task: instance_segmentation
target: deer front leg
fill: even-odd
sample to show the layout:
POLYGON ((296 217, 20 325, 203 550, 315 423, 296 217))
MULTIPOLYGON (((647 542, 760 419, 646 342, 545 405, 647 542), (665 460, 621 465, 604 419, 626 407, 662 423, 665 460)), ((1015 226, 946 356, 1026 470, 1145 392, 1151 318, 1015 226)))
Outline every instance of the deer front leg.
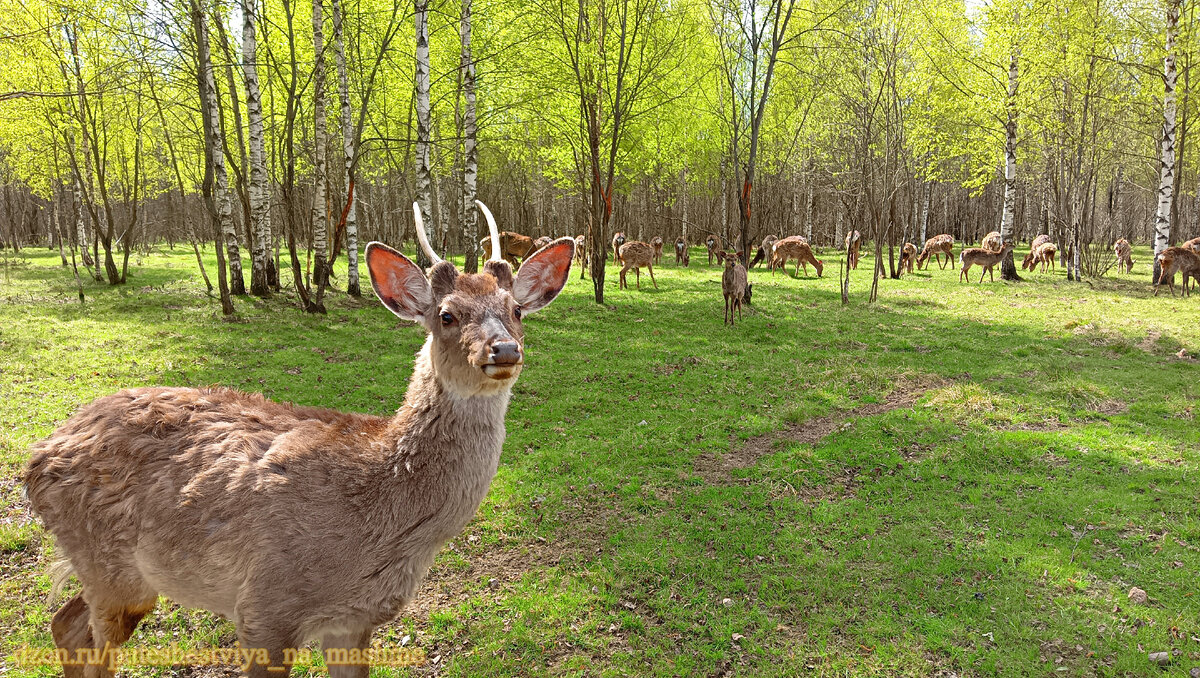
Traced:
POLYGON ((657 285, 653 275, 653 270, 652 266, 648 266, 648 270, 653 284, 655 289, 657 289, 657 285))
POLYGON ((352 662, 351 650, 363 650, 368 648, 372 629, 368 628, 362 630, 337 633, 327 633, 321 639, 321 645, 327 667, 331 678, 368 678, 370 667, 363 657, 361 663, 352 662))

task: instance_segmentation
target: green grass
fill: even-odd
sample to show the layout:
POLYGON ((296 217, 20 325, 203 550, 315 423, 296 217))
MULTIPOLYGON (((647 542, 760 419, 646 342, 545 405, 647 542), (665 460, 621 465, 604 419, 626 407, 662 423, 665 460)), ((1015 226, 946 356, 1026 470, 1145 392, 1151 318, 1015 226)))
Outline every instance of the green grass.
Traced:
MULTIPOLYGON (((1040 675, 1161 675, 1146 653, 1178 650, 1166 674, 1183 675, 1200 664, 1200 602, 1195 594, 1200 561, 1200 434, 1195 423, 1200 371, 1189 355, 1200 353, 1200 300, 1152 296, 1143 250, 1135 273, 1076 284, 1055 273, 1026 275, 1025 283, 958 284, 956 271, 931 269, 899 280, 881 280, 878 304, 865 304, 872 260, 866 256, 852 278, 850 307, 839 304, 836 254, 826 253, 826 278, 751 273, 755 305, 735 328, 723 327, 719 269, 696 262, 687 270, 666 262, 656 271, 658 289, 618 291, 611 266, 605 307, 591 303, 591 282, 574 276, 561 298, 527 322, 528 364, 514 392, 501 468, 475 521, 443 551, 413 609, 374 636, 377 643, 423 647, 444 674, 1040 675), (709 472, 754 437, 833 415, 846 418, 815 443, 781 443, 746 468, 709 472), (860 418, 848 409, 919 391, 915 404, 860 418), (1131 585, 1147 590, 1152 604, 1136 607, 1125 599, 1131 585)), ((34 249, 0 264, 0 658, 24 644, 49 647, 48 573, 53 542, 29 515, 16 482, 29 445, 94 397, 129 386, 223 384, 305 404, 384 414, 398 407, 423 333, 367 299, 332 295, 327 317, 307 317, 284 294, 265 301, 241 298, 232 323, 204 293, 189 252, 159 249, 132 268, 130 284, 116 288, 89 283, 82 307, 56 254, 34 249)), ((140 628, 132 644, 230 645, 232 625, 165 603, 140 628)), ((53 675, 54 669, 13 669, 9 675, 53 675)))

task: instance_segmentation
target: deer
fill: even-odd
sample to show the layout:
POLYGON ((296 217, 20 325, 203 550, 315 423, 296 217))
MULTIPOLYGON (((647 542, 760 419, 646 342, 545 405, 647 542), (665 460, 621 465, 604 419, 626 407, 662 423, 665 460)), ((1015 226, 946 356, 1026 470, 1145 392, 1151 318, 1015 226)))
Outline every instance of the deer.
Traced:
POLYGON ((1039 264, 1041 264, 1041 272, 1045 272, 1048 266, 1052 270, 1056 268, 1056 262, 1055 257, 1057 252, 1057 248, 1055 244, 1050 242, 1046 242, 1038 246, 1038 248, 1034 253, 1034 260, 1030 268, 1031 272, 1039 264))
POLYGON ((626 243, 626 237, 624 232, 616 232, 613 237, 612 244, 614 258, 617 263, 621 263, 620 250, 621 246, 626 243))
POLYGON ((853 230, 847 234, 845 240, 845 246, 847 251, 849 268, 857 270, 860 254, 861 244, 861 234, 858 230, 853 230))
POLYGON ((906 242, 903 246, 898 270, 897 271, 897 277, 901 277, 905 270, 911 274, 913 270, 914 261, 917 255, 917 250, 914 244, 906 242))
POLYGON ((1173 278, 1176 273, 1182 273, 1182 296, 1190 296, 1189 287, 1189 276, 1192 280, 1192 286, 1195 286, 1195 281, 1200 280, 1200 254, 1195 253, 1192 249, 1180 246, 1167 248, 1156 257, 1160 267, 1160 274, 1154 286, 1154 296, 1158 295, 1161 284, 1166 281, 1173 296, 1175 296, 1173 278))
POLYGON ((972 265, 978 265, 982 267, 981 277, 979 282, 981 285, 984 275, 990 276, 990 281, 994 282, 994 266, 1002 260, 1005 255, 1013 249, 1014 245, 1010 243, 1003 243, 999 251, 992 251, 981 247, 965 248, 960 252, 960 261, 961 267, 960 280, 969 282, 968 271, 972 265))
MULTIPOLYGON (((227 388, 135 387, 92 401, 35 446, 22 478, 31 507, 54 537, 67 566, 59 574, 75 573, 83 588, 56 612, 50 625, 56 646, 69 657, 120 647, 162 595, 234 620, 240 647, 256 649, 245 673, 255 678, 287 675, 295 648, 319 639, 325 654, 367 648, 373 630, 396 616, 413 599, 437 552, 473 518, 496 472, 505 436, 505 417, 512 389, 524 366, 524 318, 550 304, 565 287, 575 242, 563 237, 530 257, 518 274, 496 255, 476 274, 462 274, 430 248, 418 212, 417 239, 432 264, 427 273, 400 252, 376 241, 366 245, 366 262, 375 295, 390 312, 427 332, 399 411, 389 418, 284 403, 227 388)), ((112 676, 107 666, 63 664, 67 678, 112 676)), ((366 678, 369 665, 331 665, 335 676, 366 678)), ((478 203, 489 224, 493 254, 503 250, 491 212, 478 203)))
POLYGON ((1118 261, 1118 273, 1130 273, 1134 262, 1131 256, 1131 244, 1124 238, 1120 238, 1114 244, 1114 253, 1118 261))
POLYGON ((655 264, 659 264, 663 256, 663 252, 664 242, 662 236, 656 236, 651 239, 650 244, 653 251, 653 261, 655 264))
POLYGON ((535 240, 533 244, 532 251, 536 252, 537 251, 549 244, 553 239, 549 236, 541 236, 535 240))
POLYGON ((574 239, 575 245, 575 261, 579 262, 580 274, 580 280, 583 280, 587 269, 586 263, 587 251, 586 246, 587 244, 585 235, 581 234, 574 239))
POLYGON ((1190 250, 1197 254, 1200 254, 1200 236, 1189 240, 1179 246, 1190 250))
POLYGON ((770 267, 770 257, 773 252, 773 244, 779 240, 774 234, 764 237, 755 255, 747 267, 752 268, 761 262, 766 261, 768 268, 770 267))
POLYGON ((718 235, 712 234, 706 235, 705 244, 707 249, 708 261, 710 265, 714 263, 714 259, 718 262, 723 261, 722 257, 723 253, 721 247, 721 241, 718 235))
POLYGON ((690 254, 687 241, 682 235, 675 241, 675 256, 677 265, 688 266, 690 262, 690 254))
POLYGON ((797 262, 793 276, 798 276, 802 265, 807 276, 807 265, 812 264, 816 270, 818 277, 823 277, 823 262, 815 258, 807 239, 802 236, 790 236, 777 241, 773 246, 773 253, 770 267, 773 275, 776 269, 782 270, 786 274, 785 266, 788 260, 794 258, 797 262))
MULTIPOLYGON (((521 262, 533 252, 541 248, 536 248, 533 239, 515 232, 505 231, 499 233, 499 250, 503 259, 508 262, 514 271, 518 270, 521 262)), ((480 247, 488 261, 493 259, 493 239, 489 237, 480 240, 480 247)))
POLYGON ((738 319, 741 319, 741 311, 743 300, 747 297, 748 287, 746 268, 742 266, 740 259, 736 252, 722 252, 722 256, 725 262, 725 266, 722 276, 722 289, 725 302, 725 324, 734 325, 734 309, 737 311, 738 319))
POLYGON ((953 251, 954 237, 948 234, 941 234, 928 239, 925 243, 916 261, 917 269, 922 270, 927 267, 928 260, 932 257, 939 263, 940 269, 944 269, 947 264, 953 265, 953 251), (943 265, 941 258, 942 254, 946 255, 946 261, 943 265))
POLYGON ((1000 250, 1002 243, 1001 234, 997 231, 991 231, 981 240, 981 247, 986 250, 995 252, 1000 250))
POLYGON ((1045 234, 1041 234, 1034 239, 1030 246, 1030 250, 1023 261, 1022 270, 1034 271, 1036 267, 1036 255, 1037 251, 1041 246, 1050 242, 1050 237, 1045 234))
POLYGON ((635 272, 637 288, 640 292, 640 268, 645 266, 648 270, 654 287, 657 290, 657 285, 653 275, 653 249, 649 244, 639 241, 630 241, 623 244, 620 248, 620 259, 624 265, 619 274, 619 289, 627 289, 626 272, 632 268, 635 272))

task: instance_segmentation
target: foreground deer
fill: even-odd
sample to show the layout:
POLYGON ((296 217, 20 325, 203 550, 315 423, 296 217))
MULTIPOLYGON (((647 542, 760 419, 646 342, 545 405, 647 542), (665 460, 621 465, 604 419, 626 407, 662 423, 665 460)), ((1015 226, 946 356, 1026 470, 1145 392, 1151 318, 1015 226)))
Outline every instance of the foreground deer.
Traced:
POLYGON ((664 242, 662 236, 656 236, 651 239, 650 244, 653 251, 653 263, 658 264, 660 263, 663 255, 664 242))
POLYGON ((1030 270, 1032 271, 1039 263, 1041 266, 1040 271, 1044 273, 1049 268, 1052 270, 1056 269, 1056 260, 1057 248, 1054 243, 1046 242, 1039 246, 1034 255, 1034 260, 1030 270))
MULTIPOLYGON (((407 257, 377 242, 366 246, 366 260, 375 294, 394 315, 419 323, 429 335, 417 358, 402 407, 390 419, 273 402, 261 396, 222 388, 137 388, 94 400, 34 447, 23 479, 29 500, 83 586, 54 616, 51 629, 56 645, 73 659, 78 651, 121 646, 163 593, 182 604, 207 609, 236 622, 239 643, 270 663, 250 663, 249 676, 287 676, 292 649, 319 638, 324 651, 367 647, 373 629, 395 617, 413 598, 437 551, 472 519, 495 474, 505 435, 504 421, 511 390, 523 366, 523 316, 547 306, 565 286, 575 242, 566 237, 533 255, 515 278, 509 264, 493 257, 479 274, 461 274, 431 250, 418 214, 417 231, 422 249, 434 263, 427 275, 407 257)), ((111 676, 105 665, 63 665, 67 678, 111 676)), ((367 677, 368 665, 331 665, 333 675, 367 677)), ((488 221, 495 253, 502 249, 491 213, 479 204, 488 221)))
POLYGON ((621 262, 620 254, 620 247, 626 243, 626 237, 624 232, 616 232, 613 237, 612 242, 613 254, 617 264, 621 262))
POLYGON ((776 269, 782 270, 786 274, 785 266, 789 259, 796 259, 796 264, 794 276, 798 276, 802 265, 807 276, 807 264, 813 264, 819 278, 823 275, 823 262, 816 259, 806 238, 802 236, 788 236, 773 244, 773 253, 770 268, 773 274, 776 269))
POLYGON ((1002 244, 1001 235, 998 231, 991 231, 983 239, 981 243, 981 247, 986 250, 995 252, 1000 250, 1002 244))
POLYGON ((910 243, 905 243, 902 249, 897 277, 901 277, 906 270, 910 275, 913 271, 914 261, 917 255, 917 250, 914 244, 910 243))
POLYGON ((770 258, 773 252, 773 246, 779 239, 774 235, 767 235, 762 241, 755 255, 747 267, 752 268, 761 262, 766 261, 769 269, 770 265, 770 258))
POLYGON ((1050 242, 1050 237, 1045 234, 1041 234, 1034 239, 1030 246, 1030 251, 1023 260, 1022 269, 1025 270, 1034 271, 1036 267, 1036 255, 1037 251, 1041 246, 1050 242))
POLYGON ((723 254, 725 266, 722 277, 722 287, 725 303, 725 323, 734 325, 734 308, 740 320, 743 299, 747 296, 748 286, 746 268, 741 265, 737 252, 727 252, 723 254))
POLYGON ((623 244, 620 248, 620 259, 624 264, 619 274, 619 289, 627 289, 626 274, 631 268, 635 270, 637 289, 640 290, 640 267, 647 267, 652 281, 656 290, 657 285, 653 275, 653 248, 646 243, 638 241, 630 241, 623 244))
POLYGON ((1013 249, 1013 243, 1003 243, 999 251, 993 251, 981 247, 973 248, 964 248, 960 253, 960 262, 961 266, 960 281, 969 281, 968 272, 972 265, 978 265, 982 267, 981 277, 979 282, 981 285, 984 275, 990 276, 990 281, 994 282, 994 266, 1003 259, 1005 255, 1013 249))
MULTIPOLYGON (((515 232, 505 231, 499 234, 499 244, 500 257, 493 256, 493 240, 490 236, 480 240, 480 245, 485 257, 489 260, 502 258, 509 263, 514 270, 518 269, 522 261, 533 252, 541 248, 536 248, 533 239, 515 232)), ((420 237, 424 237, 424 235, 418 226, 418 233, 420 237)))
POLYGON ((690 264, 690 255, 687 242, 681 235, 675 242, 675 256, 677 265, 682 264, 685 268, 690 264))
POLYGON ((930 257, 934 258, 939 264, 940 269, 944 269, 947 264, 953 265, 953 251, 954 237, 948 234, 941 234, 928 239, 925 243, 916 261, 917 269, 922 270, 927 267, 930 257), (944 264, 941 259, 942 254, 947 256, 944 264))
POLYGON ((708 234, 705 240, 705 245, 707 250, 709 265, 713 264, 714 259, 718 262, 723 261, 723 253, 721 249, 721 242, 719 237, 713 234, 708 234))
POLYGON ((1118 261, 1118 273, 1127 273, 1131 271, 1134 262, 1131 257, 1131 245, 1126 239, 1120 238, 1114 244, 1114 253, 1118 261))
POLYGON ((1200 281, 1200 256, 1189 248, 1181 247, 1169 247, 1157 256, 1160 267, 1160 275, 1154 286, 1154 295, 1157 296, 1161 284, 1166 281, 1173 296, 1175 295, 1173 276, 1177 273, 1182 273, 1182 296, 1189 296, 1189 277, 1193 279, 1193 287, 1196 281, 1200 281))
POLYGON ((859 231, 855 230, 847 234, 845 240, 845 245, 848 252, 848 261, 850 269, 857 269, 860 255, 861 243, 861 235, 859 231))

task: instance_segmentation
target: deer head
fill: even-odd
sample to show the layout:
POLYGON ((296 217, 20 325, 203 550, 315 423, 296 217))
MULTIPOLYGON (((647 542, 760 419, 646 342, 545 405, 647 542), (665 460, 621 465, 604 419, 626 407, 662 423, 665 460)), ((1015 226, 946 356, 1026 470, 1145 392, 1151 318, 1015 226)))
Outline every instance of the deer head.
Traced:
POLYGON ((461 396, 492 394, 512 387, 523 366, 523 317, 548 305, 563 290, 575 249, 575 241, 567 236, 556 240, 525 261, 516 277, 508 263, 500 259, 499 234, 492 214, 483 203, 475 201, 488 222, 492 243, 492 257, 478 274, 461 274, 451 262, 441 260, 430 248, 416 203, 416 231, 421 247, 432 262, 428 275, 402 253, 375 241, 366 247, 366 258, 373 290, 384 305, 398 317, 420 323, 430 335, 423 350, 428 350, 436 378, 443 387, 461 396))

